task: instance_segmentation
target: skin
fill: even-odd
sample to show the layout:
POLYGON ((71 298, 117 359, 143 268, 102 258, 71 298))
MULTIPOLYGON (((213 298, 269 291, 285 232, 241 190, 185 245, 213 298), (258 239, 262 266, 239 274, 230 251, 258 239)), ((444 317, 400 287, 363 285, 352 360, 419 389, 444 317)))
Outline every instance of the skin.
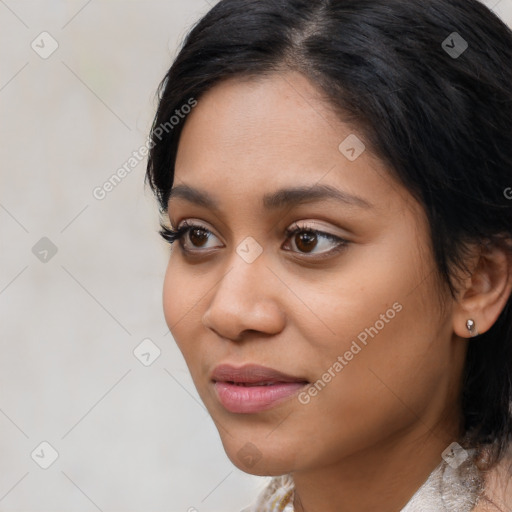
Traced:
POLYGON ((469 335, 464 322, 473 317, 480 333, 488 329, 499 315, 512 286, 509 273, 494 270, 507 268, 501 253, 488 253, 489 279, 477 253, 472 264, 482 273, 466 277, 459 300, 453 301, 438 283, 424 211, 405 188, 392 178, 386 166, 366 149, 355 161, 349 161, 337 147, 350 134, 362 135, 337 117, 308 80, 297 72, 287 72, 256 80, 229 79, 215 86, 202 97, 185 122, 177 154, 174 185, 186 184, 210 193, 220 204, 218 212, 176 197, 169 200, 169 218, 174 229, 186 221, 208 229, 208 241, 186 235, 172 247, 164 285, 164 310, 167 324, 187 363, 200 396, 216 424, 229 459, 242 470, 259 476, 292 473, 296 485, 295 511, 396 511, 403 507, 440 461, 442 452, 460 434, 459 411, 460 382, 469 335), (374 324, 397 302, 402 308, 307 405, 293 397, 269 410, 252 414, 229 413, 218 401, 209 375, 219 363, 264 365, 315 383, 344 354, 360 333, 374 324), (326 184, 359 197, 372 205, 368 208, 327 199, 272 211, 262 209, 262 196, 283 187, 326 184), (337 244, 318 235, 315 246, 301 244, 299 236, 287 237, 284 230, 296 222, 344 238, 348 243, 342 250, 322 259, 337 244), (250 264, 235 250, 250 235, 264 251, 250 264), (238 452, 249 443, 260 459, 250 467, 238 452), (196 251, 196 256, 186 255, 184 247, 196 251))

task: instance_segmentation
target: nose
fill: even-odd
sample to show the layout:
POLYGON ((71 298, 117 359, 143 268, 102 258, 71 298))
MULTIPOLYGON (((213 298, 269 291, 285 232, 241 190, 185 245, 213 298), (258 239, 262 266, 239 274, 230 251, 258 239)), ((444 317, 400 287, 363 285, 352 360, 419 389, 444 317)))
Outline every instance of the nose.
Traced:
POLYGON ((261 256, 250 264, 235 254, 230 267, 215 287, 211 300, 202 318, 203 324, 221 337, 235 341, 241 341, 247 333, 252 331, 267 335, 279 333, 285 326, 285 315, 279 299, 279 294, 282 283, 267 266, 265 259, 261 256))

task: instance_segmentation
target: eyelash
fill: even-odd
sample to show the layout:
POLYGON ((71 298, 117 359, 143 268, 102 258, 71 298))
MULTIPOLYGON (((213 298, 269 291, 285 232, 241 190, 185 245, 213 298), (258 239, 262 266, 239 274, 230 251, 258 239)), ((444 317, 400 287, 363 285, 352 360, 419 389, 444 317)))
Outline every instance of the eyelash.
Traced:
MULTIPOLYGON (((299 233, 304 233, 321 236, 322 237, 338 243, 336 247, 311 258, 319 259, 323 256, 327 257, 339 252, 345 248, 349 243, 349 241, 334 235, 305 226, 293 225, 284 231, 288 239, 299 233)), ((191 230, 196 228, 206 232, 211 233, 208 229, 200 225, 194 224, 189 224, 185 221, 178 229, 173 229, 162 225, 161 227, 160 234, 164 240, 170 244, 180 240, 191 230)), ((182 250, 187 253, 202 252, 201 248, 196 251, 185 249, 181 243, 182 250)), ((307 256, 308 253, 298 253, 307 256)))

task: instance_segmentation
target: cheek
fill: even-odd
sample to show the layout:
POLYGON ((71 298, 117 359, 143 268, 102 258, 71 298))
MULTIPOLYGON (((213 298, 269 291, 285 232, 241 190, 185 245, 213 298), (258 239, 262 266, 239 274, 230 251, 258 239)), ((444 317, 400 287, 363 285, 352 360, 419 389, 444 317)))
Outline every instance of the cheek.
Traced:
POLYGON ((441 389, 446 383, 446 376, 450 373, 446 363, 450 360, 448 333, 443 331, 443 321, 436 322, 433 309, 429 310, 422 293, 435 293, 426 282, 417 294, 395 295, 400 299, 394 303, 396 309, 383 307, 383 303, 369 304, 366 325, 359 325, 358 332, 343 340, 343 347, 330 355, 341 354, 344 361, 339 377, 325 397, 325 405, 331 400, 343 405, 343 414, 358 416, 357 423, 376 426, 368 435, 378 437, 385 430, 391 430, 416 419, 415 414, 421 415, 433 397, 439 396, 441 389))
MULTIPOLYGON (((341 354, 350 349, 352 341, 357 341, 363 347, 374 339, 382 339, 392 335, 393 329, 407 327, 414 330, 417 316, 432 314, 426 310, 431 308, 430 304, 419 303, 416 296, 424 296, 433 302, 432 291, 425 288, 430 284, 424 279, 428 274, 425 264, 409 243, 404 249, 397 240, 394 244, 382 244, 373 248, 366 246, 355 246, 344 256, 339 267, 334 272, 316 276, 310 280, 298 275, 294 285, 294 294, 302 299, 303 305, 293 313, 293 320, 297 323, 302 339, 306 340, 317 355, 327 354, 331 359, 333 354, 341 354)), ((400 339, 406 337, 405 333, 400 333, 400 339)))
POLYGON ((213 349, 211 345, 202 343, 205 328, 202 322, 205 305, 209 298, 208 290, 212 288, 213 284, 208 282, 205 276, 194 276, 194 272, 183 266, 177 255, 173 254, 170 258, 165 275, 163 289, 163 307, 165 320, 175 342, 182 354, 196 384, 201 385, 201 380, 196 378, 204 372, 203 360, 209 360, 209 351, 213 349))
POLYGON ((178 295, 178 290, 183 288, 183 283, 180 283, 179 274, 173 271, 172 255, 167 266, 167 268, 164 280, 163 289, 163 306, 165 319, 168 327, 174 336, 173 327, 177 322, 179 318, 180 310, 182 308, 178 295))
MULTIPOLYGON (((421 411, 449 371, 447 364, 450 358, 449 325, 440 315, 437 307, 438 301, 434 274, 429 274, 429 268, 409 249, 390 257, 381 251, 378 258, 359 259, 336 279, 322 283, 323 294, 309 294, 311 308, 316 313, 303 315, 297 328, 308 342, 301 351, 305 360, 309 361, 309 379, 317 384, 318 392, 307 407, 318 408, 314 414, 333 418, 332 428, 338 433, 346 428, 357 430, 362 424, 373 425, 381 429, 408 418, 409 409, 421 411)), ((307 297, 306 289, 297 292, 307 297)))
MULTIPOLYGON (((201 324, 201 319, 198 313, 201 297, 201 291, 194 292, 194 286, 191 286, 191 279, 187 276, 187 272, 180 268, 176 255, 172 254, 169 260, 165 276, 163 288, 163 302, 164 316, 168 327, 179 348, 183 352, 187 345, 182 340, 191 339, 190 333, 187 333, 191 327, 197 329, 201 324)), ((178 250, 174 246, 173 251, 178 250)))
MULTIPOLYGON (((303 401, 295 406, 293 422, 285 422, 273 432, 276 444, 268 450, 274 449, 279 453, 281 443, 289 444, 289 455, 299 464, 314 465, 321 461, 334 462, 340 458, 373 445, 400 432, 405 432, 421 421, 420 431, 427 433, 435 421, 435 412, 446 397, 448 366, 447 349, 437 340, 441 335, 432 315, 425 315, 425 320, 418 321, 418 310, 425 307, 422 295, 427 289, 422 287, 422 293, 401 298, 402 309, 390 303, 393 293, 372 298, 349 311, 357 311, 357 316, 338 311, 337 338, 336 343, 328 343, 325 337, 316 337, 315 348, 305 350, 303 356, 308 363, 314 396, 303 396, 303 401), (386 302, 394 312, 389 314, 388 323, 377 323, 380 313, 387 314, 386 302), (306 447, 298 441, 307 439, 306 447), (364 333, 364 337, 358 338, 358 333, 364 333)), ((266 433, 262 435, 261 443, 269 443, 266 433)))

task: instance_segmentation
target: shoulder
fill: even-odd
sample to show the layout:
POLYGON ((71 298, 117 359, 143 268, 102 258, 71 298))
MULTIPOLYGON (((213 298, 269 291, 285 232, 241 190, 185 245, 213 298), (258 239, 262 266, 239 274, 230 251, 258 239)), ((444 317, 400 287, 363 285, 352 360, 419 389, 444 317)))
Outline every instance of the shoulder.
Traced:
POLYGON ((496 466, 485 472, 484 481, 485 488, 483 496, 479 500, 473 512, 507 512, 512 511, 512 442, 506 452, 496 466))
POLYGON ((293 481, 291 475, 281 475, 283 476, 273 477, 268 484, 258 496, 256 500, 251 506, 245 508, 240 512, 285 512, 285 507, 291 503, 293 494, 293 481))

